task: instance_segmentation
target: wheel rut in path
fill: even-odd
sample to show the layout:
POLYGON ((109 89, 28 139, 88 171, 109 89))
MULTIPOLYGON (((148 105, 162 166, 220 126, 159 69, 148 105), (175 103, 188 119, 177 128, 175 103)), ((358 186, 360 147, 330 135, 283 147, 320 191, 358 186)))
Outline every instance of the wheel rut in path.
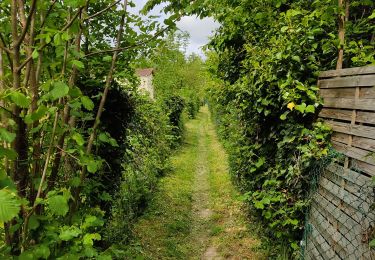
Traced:
POLYGON ((203 249, 204 253, 201 258, 206 260, 215 259, 221 259, 218 254, 216 246, 210 245, 210 236, 208 228, 213 212, 210 206, 210 184, 208 179, 209 171, 209 167, 208 162, 206 137, 207 131, 207 126, 204 120, 199 127, 197 156, 197 166, 195 178, 193 186, 193 217, 192 232, 193 240, 197 242, 203 249))

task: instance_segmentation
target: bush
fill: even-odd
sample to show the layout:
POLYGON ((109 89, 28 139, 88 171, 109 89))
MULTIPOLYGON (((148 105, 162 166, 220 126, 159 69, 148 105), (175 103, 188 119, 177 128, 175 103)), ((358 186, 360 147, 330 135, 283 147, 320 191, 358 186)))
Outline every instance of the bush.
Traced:
POLYGON ((157 183, 158 178, 163 174, 166 164, 170 149, 172 139, 168 118, 158 106, 153 102, 141 97, 135 97, 135 108, 134 113, 128 127, 124 133, 125 143, 124 141, 125 151, 123 159, 121 183, 118 192, 115 197, 112 207, 110 219, 106 227, 106 240, 111 243, 126 243, 131 234, 131 227, 134 221, 143 211, 152 195, 157 183))

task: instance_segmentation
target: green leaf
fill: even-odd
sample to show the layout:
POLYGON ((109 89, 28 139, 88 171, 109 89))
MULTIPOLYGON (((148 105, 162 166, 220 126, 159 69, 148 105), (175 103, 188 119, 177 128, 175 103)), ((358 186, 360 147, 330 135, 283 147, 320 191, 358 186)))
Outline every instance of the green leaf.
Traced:
POLYGON ((6 188, 10 191, 15 192, 17 192, 17 188, 12 179, 6 175, 4 177, 3 174, 1 179, 0 177, 0 189, 5 188, 6 188))
POLYGON ((54 44, 56 45, 60 45, 61 41, 61 34, 56 34, 54 37, 54 44))
POLYGON ((370 248, 371 247, 375 247, 375 239, 372 239, 369 243, 370 248))
POLYGON ((86 217, 84 223, 83 223, 81 228, 84 229, 86 229, 92 227, 97 227, 102 226, 104 225, 104 221, 95 216, 91 215, 90 215, 86 217))
POLYGON ((14 150, 9 148, 5 148, 1 146, 0 147, 0 157, 6 157, 11 160, 15 160, 17 158, 17 154, 14 150))
POLYGON ((79 228, 75 226, 67 227, 65 225, 59 235, 59 238, 64 241, 68 241, 79 236, 82 232, 79 228))
POLYGON ((37 217, 38 216, 32 215, 29 220, 28 229, 31 230, 36 230, 40 225, 39 221, 37 217))
POLYGON ((255 164, 256 167, 259 168, 265 163, 265 157, 260 157, 262 158, 259 158, 257 162, 255 164))
POLYGON ((22 252, 18 258, 18 260, 32 260, 36 259, 36 257, 32 251, 26 251, 22 252))
POLYGON ((32 53, 32 58, 35 59, 39 57, 39 53, 37 49, 35 49, 32 53))
POLYGON ((292 243, 291 244, 292 249, 297 250, 299 249, 299 247, 297 243, 294 242, 292 243))
POLYGON ((98 168, 98 162, 97 162, 94 160, 89 160, 87 164, 87 169, 90 173, 94 173, 97 172, 98 168))
POLYGON ((38 245, 34 248, 33 249, 34 254, 38 259, 42 258, 43 259, 48 259, 51 253, 49 247, 43 244, 39 244, 41 245, 38 245))
POLYGON ((27 97, 22 93, 15 91, 13 92, 11 92, 9 96, 12 102, 13 102, 18 106, 22 108, 28 108, 30 104, 31 103, 29 98, 27 97))
POLYGON ((36 121, 38 121, 46 115, 48 111, 48 108, 46 106, 42 105, 40 106, 39 106, 37 110, 31 114, 26 115, 24 121, 26 122, 24 123, 30 124, 36 121))
POLYGON ((71 138, 75 141, 76 141, 76 142, 79 146, 83 146, 85 142, 84 139, 81 134, 76 132, 76 133, 73 134, 71 138))
POLYGON ((60 195, 55 195, 51 197, 50 197, 47 199, 49 207, 49 208, 53 214, 61 216, 65 216, 68 212, 69 210, 68 201, 64 196, 60 195))
POLYGON ((94 104, 90 98, 86 96, 82 96, 81 99, 81 100, 83 107, 90 111, 92 111, 94 108, 94 104))
POLYGON ((300 57, 295 55, 293 57, 292 55, 292 60, 299 62, 301 62, 300 57))
POLYGON ((263 198, 262 201, 262 203, 267 205, 271 203, 271 200, 270 199, 266 197, 267 198, 263 198))
POLYGON ((284 33, 285 32, 290 28, 288 26, 284 26, 279 30, 284 33))
POLYGON ((16 195, 12 192, 7 189, 1 189, 0 192, 0 222, 7 222, 11 220, 19 214, 20 208, 21 205, 16 195))
POLYGON ((107 62, 112 60, 112 56, 107 56, 109 55, 103 57, 103 61, 107 62))
POLYGON ((12 143, 15 138, 16 136, 17 135, 8 131, 4 128, 0 128, 0 140, 2 140, 10 143, 11 141, 12 143))
POLYGON ((306 113, 315 113, 315 107, 312 105, 308 105, 305 110, 306 113))
POLYGON ((290 111, 288 111, 284 112, 281 116, 280 114, 280 119, 282 120, 286 120, 287 116, 289 112, 290 111))
POLYGON ((272 217, 272 213, 270 211, 266 211, 264 214, 264 216, 266 219, 270 219, 272 217))
POLYGON ((73 60, 72 63, 74 65, 78 68, 83 69, 84 67, 84 66, 83 62, 82 62, 78 60, 73 60))
POLYGON ((93 240, 101 240, 101 238, 100 234, 96 233, 92 233, 94 234, 86 234, 83 239, 83 244, 87 246, 93 246, 93 240))
POLYGON ((375 17, 375 11, 371 12, 373 13, 367 18, 370 19, 374 19, 375 17))
POLYGON ((298 112, 304 113, 306 108, 306 104, 305 103, 301 103, 303 104, 297 105, 295 106, 295 110, 300 111, 298 112))
POLYGON ((4 169, 0 169, 0 181, 5 180, 7 178, 8 178, 6 171, 4 169))
POLYGON ((118 147, 118 143, 117 142, 114 138, 110 137, 108 133, 100 133, 98 137, 100 141, 105 142, 103 143, 108 143, 113 146, 116 147, 118 147))
POLYGON ((263 205, 262 201, 255 201, 254 204, 255 208, 260 209, 264 209, 264 203, 263 205))
POLYGON ((294 226, 298 225, 299 221, 297 219, 293 219, 289 221, 291 222, 290 223, 294 226))
POLYGON ((52 95, 52 100, 55 100, 61 98, 65 96, 69 93, 69 88, 67 84, 61 81, 58 81, 53 83, 53 88, 50 92, 51 97, 52 95))

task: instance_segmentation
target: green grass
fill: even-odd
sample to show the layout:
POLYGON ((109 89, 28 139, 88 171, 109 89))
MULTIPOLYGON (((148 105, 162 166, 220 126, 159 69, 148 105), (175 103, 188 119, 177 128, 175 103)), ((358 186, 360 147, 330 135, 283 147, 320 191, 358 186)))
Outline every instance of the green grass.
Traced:
POLYGON ((192 201, 193 185, 196 167, 197 144, 198 140, 197 128, 199 124, 198 120, 192 120, 186 124, 186 131, 184 143, 178 153, 171 158, 172 171, 160 180, 159 188, 145 213, 135 226, 134 230, 135 240, 141 246, 131 248, 131 258, 146 259, 186 259, 192 248, 189 239, 192 220, 192 201))
POLYGON ((185 141, 180 150, 171 159, 172 171, 161 179, 158 186, 158 190, 145 213, 136 224, 134 228, 134 239, 132 245, 128 247, 128 254, 127 259, 201 259, 208 248, 213 248, 217 257, 237 259, 264 259, 263 254, 259 249, 260 241, 255 238, 249 227, 249 222, 244 213, 242 203, 236 199, 239 195, 230 180, 226 155, 216 136, 215 130, 209 116, 208 110, 205 106, 195 120, 190 120, 186 125, 185 141))

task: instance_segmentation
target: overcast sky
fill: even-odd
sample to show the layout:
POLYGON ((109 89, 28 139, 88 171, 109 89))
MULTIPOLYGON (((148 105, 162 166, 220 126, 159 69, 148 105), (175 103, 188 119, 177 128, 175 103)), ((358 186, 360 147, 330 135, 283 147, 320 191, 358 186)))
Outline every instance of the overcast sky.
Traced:
MULTIPOLYGON (((204 56, 202 52, 201 47, 208 43, 209 37, 212 33, 219 25, 211 18, 205 18, 201 20, 200 18, 189 16, 191 17, 183 17, 177 24, 178 28, 183 31, 187 31, 190 35, 190 39, 189 44, 187 48, 187 53, 190 54, 194 52, 202 56, 204 56)), ((143 7, 147 0, 132 0, 137 6, 131 11, 138 12, 143 7)), ((150 13, 153 15, 160 15, 160 21, 162 21, 167 17, 164 13, 160 11, 161 7, 157 7, 150 13)))

